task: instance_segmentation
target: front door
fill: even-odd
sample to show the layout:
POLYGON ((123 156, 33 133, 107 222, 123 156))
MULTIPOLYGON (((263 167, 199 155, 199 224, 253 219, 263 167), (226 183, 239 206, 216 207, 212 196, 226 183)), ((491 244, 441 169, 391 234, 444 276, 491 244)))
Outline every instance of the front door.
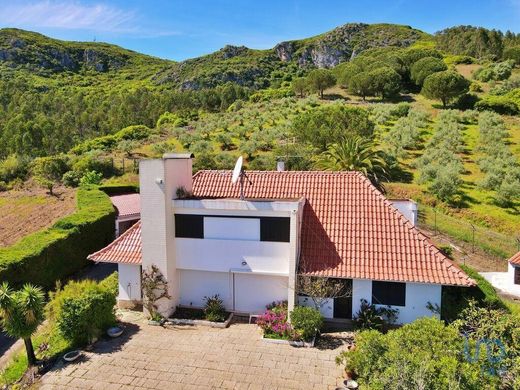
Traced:
POLYGON ((335 281, 340 281, 342 282, 345 296, 334 298, 333 313, 333 318, 348 319, 352 318, 352 279, 335 279, 335 281))
POLYGON ((353 318, 352 317, 352 296, 348 297, 334 298, 333 314, 333 318, 349 319, 353 318))

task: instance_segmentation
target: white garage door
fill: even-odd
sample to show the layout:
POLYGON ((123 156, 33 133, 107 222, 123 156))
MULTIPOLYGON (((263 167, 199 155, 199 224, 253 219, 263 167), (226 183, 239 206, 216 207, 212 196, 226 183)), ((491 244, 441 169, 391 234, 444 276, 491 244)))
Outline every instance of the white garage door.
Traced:
POLYGON ((187 270, 180 270, 180 278, 179 282, 180 288, 179 304, 187 306, 191 306, 200 308, 204 306, 204 297, 209 297, 218 294, 223 301, 227 310, 232 310, 232 273, 214 272, 187 270))
POLYGON ((236 273, 234 276, 234 301, 235 311, 240 312, 252 313, 261 312, 265 310, 266 305, 274 301, 287 300, 288 296, 288 278, 281 276, 275 276, 241 273, 236 273))

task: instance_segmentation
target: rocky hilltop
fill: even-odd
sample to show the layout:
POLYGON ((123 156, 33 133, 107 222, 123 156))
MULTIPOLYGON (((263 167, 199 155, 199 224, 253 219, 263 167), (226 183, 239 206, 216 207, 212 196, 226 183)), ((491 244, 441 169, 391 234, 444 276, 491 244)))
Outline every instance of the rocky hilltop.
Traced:
POLYGON ((268 50, 256 50, 241 46, 228 45, 213 53, 177 63, 148 56, 105 43, 91 42, 70 42, 53 39, 37 33, 16 29, 0 29, 0 65, 46 75, 59 72, 78 72, 82 70, 92 70, 100 73, 130 69, 133 78, 141 78, 150 74, 152 83, 182 89, 198 89, 218 86, 230 82, 253 88, 264 88, 272 85, 274 80, 289 80, 293 77, 302 75, 310 68, 330 68, 350 59, 367 49, 381 47, 407 47, 420 40, 429 40, 431 36, 408 26, 385 24, 376 24, 350 23, 323 34, 306 39, 283 42, 268 50))
POLYGON ((342 62, 348 61, 361 52, 370 48, 393 47, 407 47, 420 40, 433 39, 428 34, 407 26, 387 24, 376 24, 350 23, 339 27, 329 32, 307 39, 282 42, 269 50, 255 50, 244 47, 229 46, 209 55, 188 60, 175 64, 165 71, 156 76, 156 82, 161 83, 174 83, 182 89, 195 89, 214 86, 231 81, 245 86, 262 88, 269 85, 276 73, 283 72, 287 74, 297 75, 310 68, 331 68, 342 62))
POLYGON ((99 72, 106 72, 110 70, 118 70, 130 64, 134 64, 143 57, 155 62, 160 60, 112 45, 104 43, 88 42, 70 42, 53 39, 37 33, 16 29, 0 29, 0 61, 10 67, 25 66, 37 72, 61 72, 65 71, 76 72, 82 69, 89 69, 99 72))
POLYGON ((320 68, 331 68, 342 62, 349 61, 357 54, 367 49, 392 46, 397 47, 408 47, 420 39, 426 37, 426 34, 410 27, 385 24, 372 25, 360 23, 350 23, 339 27, 327 33, 306 40, 281 42, 273 48, 277 56, 283 62, 296 62, 299 67, 305 67, 312 66, 320 68))

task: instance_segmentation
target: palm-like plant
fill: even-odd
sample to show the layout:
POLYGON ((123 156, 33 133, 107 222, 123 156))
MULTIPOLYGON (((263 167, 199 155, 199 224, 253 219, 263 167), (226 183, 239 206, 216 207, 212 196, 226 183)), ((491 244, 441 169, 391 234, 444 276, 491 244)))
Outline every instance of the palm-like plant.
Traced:
POLYGON ((354 171, 359 171, 369 178, 376 187, 382 189, 381 181, 388 179, 388 167, 382 151, 376 149, 376 145, 369 139, 355 135, 344 137, 340 142, 333 144, 324 152, 319 155, 316 162, 316 167, 320 169, 339 171, 343 170, 354 171))
POLYGON ((26 283, 21 290, 14 291, 9 287, 8 283, 5 282, 0 285, 0 324, 10 337, 22 338, 25 344, 29 366, 36 365, 36 358, 32 344, 31 337, 44 319, 44 292, 39 288, 26 283))

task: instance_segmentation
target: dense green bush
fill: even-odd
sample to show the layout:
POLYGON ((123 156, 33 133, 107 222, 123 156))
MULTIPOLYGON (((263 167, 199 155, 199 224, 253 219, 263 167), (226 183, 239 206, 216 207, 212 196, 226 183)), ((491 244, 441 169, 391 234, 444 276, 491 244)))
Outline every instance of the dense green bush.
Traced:
POLYGON ((29 159, 25 157, 15 154, 11 154, 0 162, 0 181, 8 182, 17 178, 21 179, 25 178, 29 168, 29 159))
POLYGON ((94 150, 83 155, 73 159, 72 170, 79 173, 83 176, 86 172, 95 171, 101 173, 105 177, 109 177, 115 174, 116 172, 112 159, 107 157, 102 156, 100 151, 94 150))
POLYGON ((475 79, 486 82, 493 80, 496 81, 504 80, 510 77, 514 66, 514 61, 510 60, 498 63, 493 63, 483 67, 475 71, 473 75, 475 79))
POLYGON ((493 111, 500 114, 511 115, 516 115, 520 113, 520 109, 516 102, 506 96, 498 96, 488 95, 483 98, 475 104, 475 108, 480 111, 493 111))
POLYGON ((481 389, 483 384, 488 388, 497 388, 499 381, 498 376, 491 375, 483 369, 482 362, 470 363, 464 353, 464 339, 459 333, 455 326, 446 326, 442 321, 432 318, 422 318, 402 327, 384 334, 374 330, 364 331, 357 334, 355 339, 356 347, 352 350, 342 353, 336 358, 336 362, 355 374, 359 376, 358 381, 363 388, 376 389, 425 389, 434 390, 457 389, 481 389))
POLYGON ((98 137, 84 142, 77 145, 71 149, 71 152, 78 155, 95 150, 110 151, 115 148, 120 141, 127 140, 140 140, 148 138, 152 134, 152 130, 146 126, 140 125, 133 125, 124 128, 114 134, 98 137))
POLYGON ((80 185, 83 186, 94 185, 98 185, 100 184, 103 177, 101 173, 94 171, 90 171, 86 173, 81 177, 80 181, 80 185))
POLYGON ((77 346, 88 344, 98 337, 109 327, 115 324, 116 320, 115 314, 116 294, 110 283, 99 283, 89 280, 77 282, 73 281, 69 282, 63 289, 51 294, 51 300, 48 305, 48 311, 49 317, 56 321, 57 327, 62 336, 77 346))
POLYGON ((56 281, 64 278, 78 271, 87 264, 86 256, 98 250, 113 240, 115 211, 107 195, 103 192, 96 188, 87 187, 78 189, 77 198, 77 212, 61 219, 51 227, 29 235, 11 246, 0 248, 0 280, 7 281, 14 286, 19 286, 25 283, 30 283, 47 288, 53 287, 56 281))
POLYGON ((290 318, 292 327, 299 335, 303 340, 311 340, 321 329, 323 325, 324 319, 320 312, 316 309, 312 307, 300 306, 296 306, 290 313, 290 318))

